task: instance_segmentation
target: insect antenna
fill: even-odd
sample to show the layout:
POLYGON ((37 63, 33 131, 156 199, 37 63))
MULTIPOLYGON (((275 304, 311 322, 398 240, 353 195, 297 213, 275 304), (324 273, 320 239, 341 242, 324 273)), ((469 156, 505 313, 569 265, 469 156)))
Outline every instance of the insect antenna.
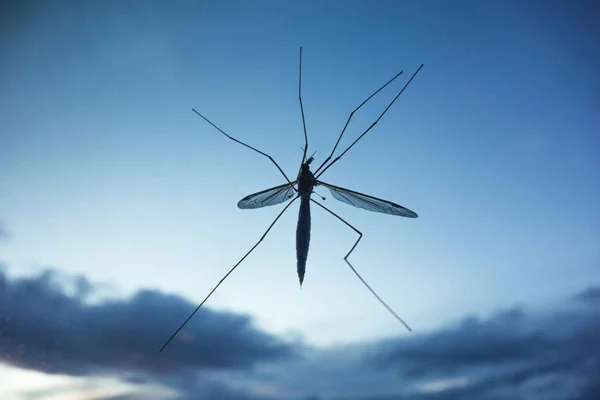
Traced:
POLYGON ((387 304, 370 286, 362 277, 358 272, 351 264, 347 259, 357 246, 362 238, 363 234, 357 229, 349 223, 332 211, 326 207, 315 200, 311 198, 310 200, 328 212, 341 221, 356 232, 359 236, 359 237, 344 258, 345 261, 349 266, 354 273, 359 279, 367 288, 388 311, 401 323, 406 327, 406 329, 412 332, 412 330, 408 324, 390 307, 387 304))
POLYGON ((347 148, 338 156, 333 160, 322 170, 314 176, 317 178, 321 175, 336 162, 348 151, 367 133, 374 127, 388 110, 394 103, 397 99, 404 91, 412 81, 424 65, 422 63, 421 65, 399 92, 385 109, 375 121, 347 148))
POLYGON ((278 220, 294 201, 298 199, 298 196, 297 196, 288 203, 285 207, 277 216, 269 226, 262 236, 246 254, 230 269, 205 298, 197 307, 179 327, 169 338, 163 345, 159 351, 162 352, 166 347, 175 337, 181 330, 191 319, 205 303, 216 290, 225 280, 252 252, 262 241, 273 227, 278 220))

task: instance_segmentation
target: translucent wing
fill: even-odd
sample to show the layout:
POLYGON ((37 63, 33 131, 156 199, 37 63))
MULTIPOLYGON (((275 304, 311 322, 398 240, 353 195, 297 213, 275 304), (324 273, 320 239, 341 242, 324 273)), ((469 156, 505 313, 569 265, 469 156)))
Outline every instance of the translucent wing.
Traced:
POLYGON ((297 182, 293 180, 292 185, 288 183, 258 192, 247 196, 238 202, 238 207, 241 209, 251 209, 275 205, 283 202, 292 198, 295 193, 293 185, 297 182))
POLYGON ((346 189, 319 181, 318 184, 327 187, 335 198, 340 201, 349 204, 353 206, 371 211, 413 218, 419 217, 416 213, 404 207, 389 201, 346 189))

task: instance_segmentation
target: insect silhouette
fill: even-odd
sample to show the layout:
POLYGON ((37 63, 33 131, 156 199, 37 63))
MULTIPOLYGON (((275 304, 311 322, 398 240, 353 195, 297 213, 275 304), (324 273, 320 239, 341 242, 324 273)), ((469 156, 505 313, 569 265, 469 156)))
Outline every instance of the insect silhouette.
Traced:
POLYGON ((275 205, 289 201, 250 250, 234 265, 190 315, 162 346, 161 353, 164 349, 226 279, 250 254, 259 245, 282 215, 296 200, 300 199, 300 205, 296 235, 297 271, 301 287, 304 279, 309 248, 311 223, 310 202, 314 203, 355 231, 359 236, 344 259, 354 273, 367 288, 392 315, 410 331, 409 325, 392 310, 368 284, 351 264, 348 259, 364 235, 348 222, 311 197, 316 186, 323 186, 329 189, 335 199, 350 205, 371 211, 417 219, 416 213, 404 207, 392 202, 330 184, 319 179, 322 174, 340 159, 363 137, 373 128, 404 91, 421 69, 423 64, 415 72, 375 121, 350 144, 347 148, 334 158, 335 152, 354 114, 373 97, 400 76, 403 72, 398 73, 367 98, 355 109, 351 112, 330 154, 313 173, 309 168, 314 159, 314 155, 307 158, 308 139, 301 93, 302 83, 302 47, 300 47, 299 80, 298 93, 305 141, 301 165, 296 179, 292 182, 273 158, 269 155, 229 135, 203 115, 194 109, 195 113, 228 138, 266 157, 276 166, 287 182, 283 184, 244 197, 237 204, 240 209, 252 209, 275 205))

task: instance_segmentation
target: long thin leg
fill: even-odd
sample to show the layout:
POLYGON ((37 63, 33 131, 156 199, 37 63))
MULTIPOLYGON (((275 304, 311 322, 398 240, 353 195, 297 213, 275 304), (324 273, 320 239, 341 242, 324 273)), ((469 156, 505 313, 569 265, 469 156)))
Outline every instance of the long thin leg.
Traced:
POLYGON ((304 132, 305 144, 303 153, 302 164, 306 161, 306 157, 308 146, 307 130, 306 129, 305 117, 303 108, 303 104, 301 94, 302 71, 302 45, 300 48, 300 53, 299 76, 299 87, 298 94, 301 112, 302 118, 303 128, 304 132))
POLYGON ((391 309, 382 298, 377 295, 377 294, 361 276, 348 260, 349 255, 351 254, 358 244, 362 238, 363 234, 357 229, 349 223, 329 209, 315 200, 311 198, 310 200, 312 201, 341 221, 356 232, 359 236, 359 237, 350 250, 344 258, 345 261, 350 267, 355 274, 368 289, 390 313, 410 331, 412 331, 408 324, 391 309))
MULTIPOLYGON (((266 157, 273 163, 285 178, 291 186, 291 181, 280 167, 273 158, 269 155, 251 146, 236 139, 232 137, 226 133, 212 122, 200 113, 194 109, 192 109, 193 111, 211 125, 228 138, 266 157)), ((295 186, 293 190, 296 190, 295 186)))
POLYGON ((333 149, 331 153, 315 171, 314 174, 317 174, 322 167, 332 158, 335 151, 347 127, 355 112, 356 112, 366 103, 379 92, 392 82, 404 72, 402 71, 396 75, 386 83, 373 93, 366 99, 356 108, 351 112, 343 129, 337 140, 333 149))
POLYGON ((278 220, 294 201, 298 199, 298 196, 297 196, 291 200, 273 221, 258 241, 229 271, 218 283, 205 298, 181 325, 170 337, 162 346, 159 352, 162 352, 165 348, 179 332, 191 319, 195 314, 198 311, 221 284, 247 257, 262 241, 278 220))
POLYGON ((321 175, 336 162, 348 151, 367 133, 374 127, 388 110, 411 82, 413 79, 422 68, 423 63, 412 76, 396 96, 386 108, 375 121, 375 122, 368 127, 356 140, 320 172, 319 174, 314 177, 318 178, 321 175))

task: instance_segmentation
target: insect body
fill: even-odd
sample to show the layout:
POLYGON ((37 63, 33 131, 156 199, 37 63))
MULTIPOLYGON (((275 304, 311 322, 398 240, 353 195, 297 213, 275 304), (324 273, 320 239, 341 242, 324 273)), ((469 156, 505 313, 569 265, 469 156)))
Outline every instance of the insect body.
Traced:
POLYGON ((310 240, 311 219, 310 214, 310 202, 314 203, 355 231, 359 236, 344 259, 354 273, 387 310, 409 330, 410 328, 377 294, 360 275, 347 259, 362 239, 362 233, 348 222, 311 197, 315 186, 319 185, 328 188, 335 199, 350 205, 371 211, 412 218, 418 218, 416 213, 395 203, 358 192, 326 183, 319 179, 322 174, 340 159, 344 155, 365 135, 374 127, 411 82, 424 65, 421 65, 390 103, 374 122, 340 154, 332 160, 336 150, 353 115, 357 111, 374 96, 397 78, 402 72, 397 74, 360 104, 355 110, 351 112, 341 133, 331 153, 313 173, 310 169, 310 164, 315 160, 312 156, 307 159, 308 141, 301 94, 302 48, 300 49, 299 98, 305 141, 301 165, 296 180, 292 182, 271 156, 230 136, 200 113, 193 109, 193 111, 228 138, 268 158, 278 169, 285 179, 287 183, 246 196, 238 202, 238 207, 242 209, 251 209, 275 205, 288 201, 288 203, 272 222, 257 243, 235 264, 184 322, 171 336, 161 348, 161 352, 202 306, 220 285, 245 259, 260 243, 291 204, 300 198, 300 205, 296 235, 297 271, 301 287, 304 279, 310 240))
POLYGON ((310 212, 310 197, 314 187, 318 182, 310 170, 310 163, 314 160, 311 156, 306 162, 302 164, 298 178, 298 194, 300 198, 300 205, 297 228, 296 236, 297 270, 300 286, 302 285, 304 278, 308 253, 310 238, 311 219, 310 212))

